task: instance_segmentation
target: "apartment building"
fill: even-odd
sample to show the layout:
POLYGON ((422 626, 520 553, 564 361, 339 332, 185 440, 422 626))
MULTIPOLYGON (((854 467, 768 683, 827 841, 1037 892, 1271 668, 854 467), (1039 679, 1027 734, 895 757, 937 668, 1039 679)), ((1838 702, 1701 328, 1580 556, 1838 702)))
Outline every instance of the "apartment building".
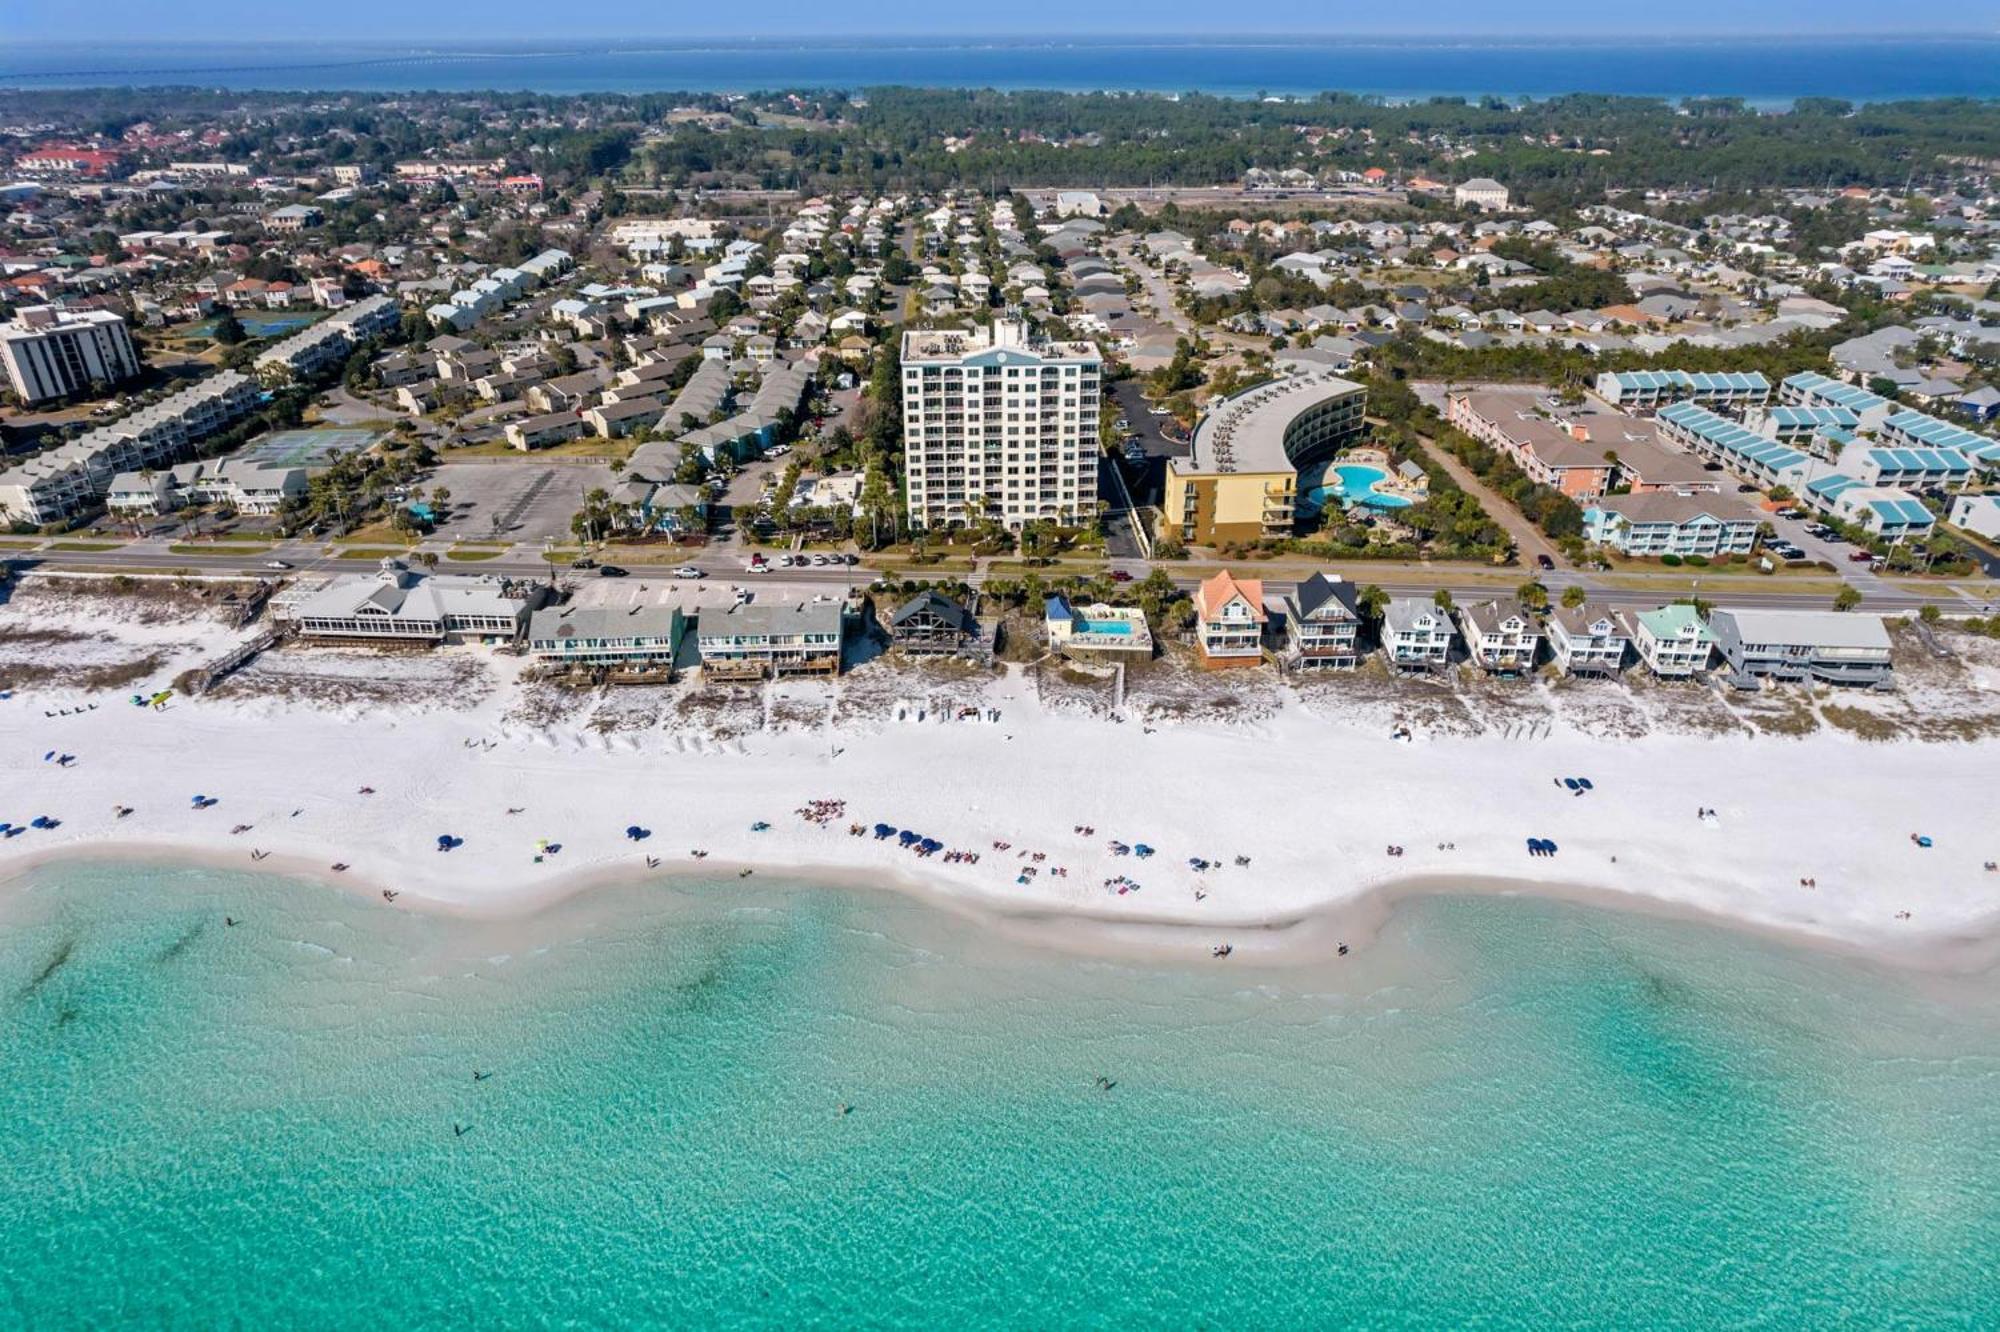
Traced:
POLYGON ((671 672, 681 651, 689 621, 680 607, 671 605, 607 606, 573 606, 539 608, 530 618, 527 631, 527 648, 539 666, 555 669, 652 674, 671 672))
POLYGON ((1691 401, 1716 411, 1735 411, 1762 406, 1769 401, 1773 386, 1760 372, 1688 372, 1675 369, 1601 373, 1594 384, 1598 396, 1614 406, 1635 411, 1651 411, 1672 402, 1691 401))
POLYGON ((1657 417, 1661 437, 1705 459, 1712 461, 1765 490, 1783 484, 1797 491, 1811 475, 1816 460, 1800 450, 1780 444, 1693 403, 1682 402, 1661 409, 1657 417))
POLYGON ((0 356, 17 399, 28 405, 117 384, 140 374, 142 367, 123 317, 102 309, 68 313, 46 305, 21 310, 12 324, 0 328, 0 356))
POLYGON ((39 525, 59 522, 96 509, 119 473, 157 467, 181 459, 192 445, 248 415, 260 401, 255 383, 237 372, 224 371, 56 448, 17 463, 0 474, 0 515, 39 525))
POLYGON ((761 597, 756 602, 725 607, 704 607, 697 613, 697 644, 704 676, 716 679, 755 679, 796 674, 839 674, 844 613, 839 600, 767 600, 761 597))
POLYGON ((1782 682, 1819 682, 1887 687, 1892 671, 1890 640, 1881 617, 1853 613, 1755 609, 1716 609, 1710 620, 1717 650, 1740 684, 1768 678, 1782 682))
POLYGON ((1079 524, 1095 513, 1102 358, 1094 344, 1081 341, 1058 342, 1034 336, 1020 319, 999 319, 987 330, 905 332, 902 344, 903 397, 909 521, 914 528, 946 528, 990 516, 1015 529, 1036 518, 1079 524))
POLYGON ((1599 497, 1583 509, 1583 538, 1629 556, 1656 558, 1663 555, 1716 557, 1729 554, 1749 554, 1755 547, 1762 518, 1733 500, 1718 495, 1682 496, 1664 491, 1599 497))
POLYGON ((1615 453, 1615 448, 1592 440, 1589 428, 1580 422, 1560 423, 1538 413, 1531 400, 1518 393, 1467 391, 1450 395, 1445 416, 1450 424, 1509 457, 1530 479, 1578 500, 1600 495, 1612 488, 1616 467, 1606 453, 1615 453))
POLYGON ((260 374, 286 376, 294 380, 305 379, 337 366, 363 343, 396 327, 401 317, 400 308, 390 296, 375 295, 343 308, 309 327, 278 342, 258 356, 253 364, 260 374))
POLYGON ((1806 371, 1787 377, 1778 387, 1779 402, 1787 406, 1837 408, 1852 415, 1857 429, 1870 432, 1898 410, 1895 403, 1868 390, 1816 372, 1806 371))
POLYGON ((1894 448, 1947 451, 1964 456, 1976 471, 1990 475, 2000 471, 2000 438, 1975 432, 1920 412, 1906 410, 1893 413, 1885 418, 1877 432, 1882 442, 1894 448))
POLYGON ((1264 384, 1212 404, 1194 432, 1190 456, 1167 460, 1161 521, 1188 542, 1205 545, 1291 536, 1298 517, 1298 473, 1308 466, 1328 461, 1365 434, 1366 387, 1334 375, 1307 373, 1264 384))
POLYGON ((120 515, 155 516, 192 504, 225 504, 242 513, 274 515, 288 499, 307 493, 307 472, 303 467, 269 466, 233 459, 186 462, 163 470, 122 472, 113 478, 105 498, 108 511, 120 515))

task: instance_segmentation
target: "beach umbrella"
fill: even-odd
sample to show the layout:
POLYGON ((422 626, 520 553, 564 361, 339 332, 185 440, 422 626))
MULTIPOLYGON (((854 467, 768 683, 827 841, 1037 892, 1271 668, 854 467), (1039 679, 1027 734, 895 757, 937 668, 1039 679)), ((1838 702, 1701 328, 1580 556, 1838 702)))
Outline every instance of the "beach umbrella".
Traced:
POLYGON ((437 837, 437 845, 439 850, 444 851, 448 851, 454 845, 454 840, 452 836, 448 834, 442 834, 437 837))
POLYGON ((630 825, 625 831, 627 838, 636 841, 640 840, 647 835, 646 830, 637 825, 630 825))
POLYGON ((896 829, 885 823, 876 823, 873 830, 875 838, 879 840, 895 835, 896 829))
POLYGON ((898 839, 901 844, 905 846, 909 846, 919 840, 919 835, 910 830, 903 830, 898 835, 898 839))
POLYGON ((920 845, 923 850, 927 852, 934 853, 942 848, 942 843, 934 839, 926 838, 921 841, 920 845))

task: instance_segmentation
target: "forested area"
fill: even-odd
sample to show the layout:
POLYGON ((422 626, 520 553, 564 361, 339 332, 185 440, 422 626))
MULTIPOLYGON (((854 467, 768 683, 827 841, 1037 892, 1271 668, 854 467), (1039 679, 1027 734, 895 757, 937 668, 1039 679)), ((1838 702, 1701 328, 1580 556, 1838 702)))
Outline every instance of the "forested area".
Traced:
POLYGON ((1402 104, 1338 93, 1277 103, 1217 96, 876 88, 857 94, 815 89, 732 98, 711 94, 320 94, 302 106, 294 95, 151 88, 0 92, 0 120, 55 122, 73 130, 113 135, 142 120, 161 126, 231 122, 233 131, 220 156, 280 161, 294 153, 383 162, 431 151, 506 156, 555 176, 579 179, 624 167, 659 183, 884 188, 1027 185, 1135 186, 1233 183, 1251 168, 1302 168, 1324 177, 1371 167, 1451 181, 1480 174, 1505 179, 1518 197, 1542 209, 1597 197, 1613 186, 1699 186, 1723 192, 1935 182, 2000 156, 2000 101, 1940 100, 1868 104, 1811 98, 1780 114, 1724 98, 1682 102, 1581 94, 1525 103, 1446 97, 1402 104))

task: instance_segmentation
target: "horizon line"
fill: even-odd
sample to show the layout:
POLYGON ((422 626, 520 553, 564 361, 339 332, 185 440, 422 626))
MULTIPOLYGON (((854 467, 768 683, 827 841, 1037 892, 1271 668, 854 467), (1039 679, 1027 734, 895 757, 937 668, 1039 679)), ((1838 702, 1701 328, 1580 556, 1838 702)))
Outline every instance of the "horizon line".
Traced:
POLYGON ((614 31, 599 33, 526 33, 469 40, 463 34, 419 33, 385 38, 316 34, 212 35, 180 36, 145 34, 106 39, 86 35, 10 37, 9 41, 22 44, 87 44, 95 46, 174 44, 244 44, 262 42, 363 46, 398 45, 412 42, 501 45, 524 42, 639 42, 685 45, 718 42, 775 45, 837 37, 852 42, 893 41, 1052 41, 1109 40, 1140 46, 1168 41, 1264 40, 1301 37, 1355 41, 1414 40, 1459 43, 1502 39, 1515 43, 1588 44, 1660 39, 1696 41, 1782 38, 1800 44, 1861 39, 1925 40, 1974 38, 2000 41, 2000 29, 1868 29, 1807 33, 1781 29, 1655 30, 1588 34, 1560 31, 1394 31, 1362 32, 1302 28, 1296 29, 1213 30, 1191 29, 1139 35, 1118 31, 1043 32, 1027 31, 947 32, 920 30, 839 33, 807 31, 786 38, 754 33, 655 34, 614 31))

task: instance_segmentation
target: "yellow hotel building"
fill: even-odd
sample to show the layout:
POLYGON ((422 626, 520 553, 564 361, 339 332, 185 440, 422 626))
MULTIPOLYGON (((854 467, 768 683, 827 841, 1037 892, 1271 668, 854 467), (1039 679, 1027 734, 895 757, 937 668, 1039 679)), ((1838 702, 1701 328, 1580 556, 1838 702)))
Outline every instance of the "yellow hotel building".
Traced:
POLYGON ((1300 375, 1255 387, 1212 405, 1195 430, 1190 457, 1167 461, 1161 523, 1189 544, 1210 545, 1291 536, 1295 526, 1299 470, 1332 457, 1365 433, 1365 386, 1333 375, 1300 375))

